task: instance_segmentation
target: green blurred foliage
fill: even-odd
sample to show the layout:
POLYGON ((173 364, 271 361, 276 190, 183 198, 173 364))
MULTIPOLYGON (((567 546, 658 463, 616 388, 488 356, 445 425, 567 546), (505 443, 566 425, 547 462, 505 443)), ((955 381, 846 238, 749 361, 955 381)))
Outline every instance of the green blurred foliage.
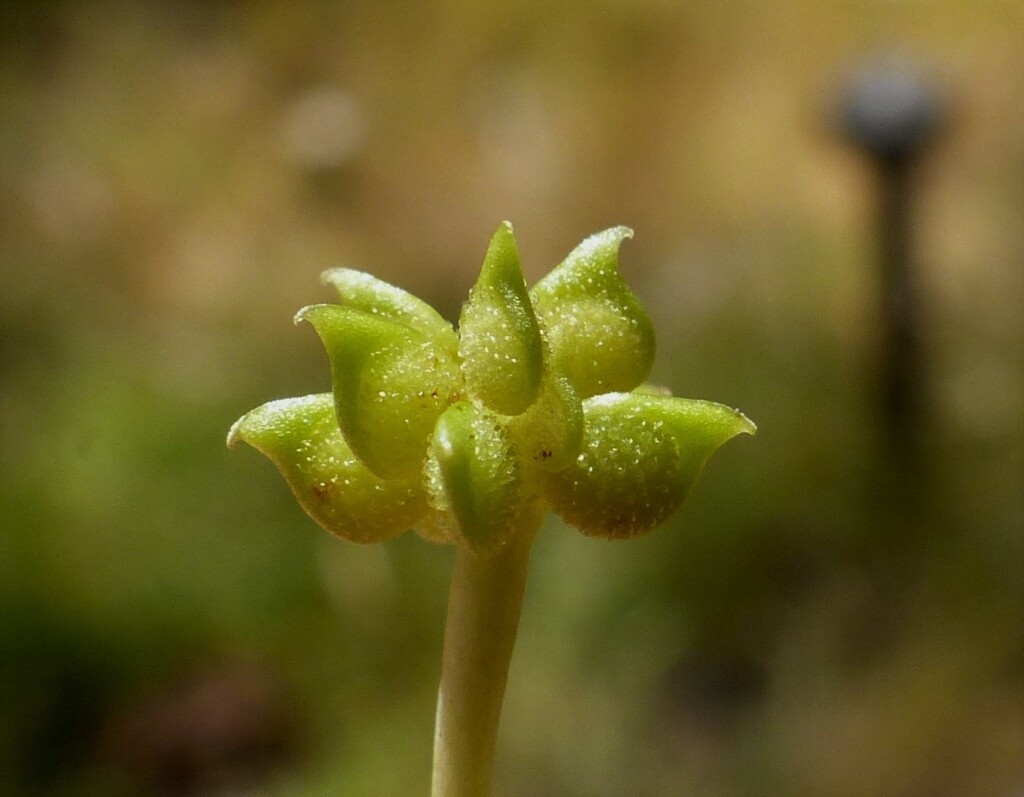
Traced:
POLYGON ((1017 2, 737 2, 455 3, 53 3, 4 3, 0 12, 0 758, 0 794, 416 794, 425 792, 450 551, 409 536, 368 549, 334 541, 308 522, 262 457, 222 446, 230 421, 261 401, 328 388, 327 364, 311 332, 288 323, 298 306, 330 299, 317 274, 337 264, 365 268, 456 316, 498 220, 513 219, 531 283, 588 233, 622 222, 638 232, 622 253, 624 274, 650 309, 660 346, 654 378, 679 394, 736 404, 759 423, 760 434, 720 453, 679 522, 624 545, 584 539, 552 521, 539 538, 507 704, 499 762, 500 795, 1012 795, 1024 785, 1024 331, 1021 320, 1024 183, 1024 6, 1017 2), (950 123, 923 167, 914 213, 928 356, 925 472, 910 491, 880 458, 871 388, 877 314, 870 177, 863 160, 836 136, 827 113, 845 69, 893 47, 930 69, 950 93, 950 123))

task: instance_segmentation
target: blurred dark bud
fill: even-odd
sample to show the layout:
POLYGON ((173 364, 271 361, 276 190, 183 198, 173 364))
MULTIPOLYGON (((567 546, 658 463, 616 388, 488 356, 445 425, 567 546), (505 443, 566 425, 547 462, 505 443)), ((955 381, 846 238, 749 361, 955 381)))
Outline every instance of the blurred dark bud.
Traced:
POLYGON ((268 672, 250 664, 214 665, 172 682, 130 705, 110 722, 102 737, 107 759, 120 769, 150 786, 157 793, 169 795, 189 795, 251 787, 289 759, 295 748, 295 725, 279 684, 268 672))
POLYGON ((944 111, 938 89, 906 60, 890 56, 853 71, 841 93, 840 113, 845 134, 879 160, 898 161, 912 159, 935 136, 944 119, 944 111))

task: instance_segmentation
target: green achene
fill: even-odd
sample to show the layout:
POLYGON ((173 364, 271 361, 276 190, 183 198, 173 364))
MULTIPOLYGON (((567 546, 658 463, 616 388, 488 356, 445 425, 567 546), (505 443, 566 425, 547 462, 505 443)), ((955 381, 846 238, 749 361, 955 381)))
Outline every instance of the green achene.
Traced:
POLYGON ((358 270, 332 269, 322 279, 336 290, 341 303, 306 306, 295 319, 311 323, 324 345, 331 365, 332 393, 270 402, 244 415, 231 428, 227 443, 247 442, 274 462, 308 516, 333 534, 359 544, 385 540, 410 529, 432 540, 456 545, 435 740, 433 797, 481 797, 490 793, 493 750, 509 662, 518 623, 530 546, 548 508, 586 535, 620 539, 645 533, 668 520, 680 507, 712 453, 732 436, 755 433, 755 425, 737 410, 711 402, 679 398, 645 383, 655 353, 654 332, 645 310, 620 275, 617 251, 633 231, 619 226, 589 237, 531 290, 526 287, 512 226, 504 221, 492 237, 478 281, 463 308, 457 330, 420 299, 358 270))

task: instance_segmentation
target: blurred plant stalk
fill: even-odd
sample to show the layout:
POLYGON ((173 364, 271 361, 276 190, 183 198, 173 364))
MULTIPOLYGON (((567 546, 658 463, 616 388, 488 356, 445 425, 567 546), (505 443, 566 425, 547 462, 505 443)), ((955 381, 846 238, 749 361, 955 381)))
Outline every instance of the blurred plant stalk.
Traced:
POLYGON ((852 76, 841 103, 844 132, 852 142, 867 153, 876 176, 878 195, 877 229, 881 303, 880 361, 878 379, 879 403, 887 452, 890 460, 905 477, 919 474, 923 401, 923 358, 921 340, 921 314, 917 289, 912 236, 911 214, 915 168, 939 129, 943 114, 939 94, 913 67, 902 59, 889 57, 867 65, 852 76))

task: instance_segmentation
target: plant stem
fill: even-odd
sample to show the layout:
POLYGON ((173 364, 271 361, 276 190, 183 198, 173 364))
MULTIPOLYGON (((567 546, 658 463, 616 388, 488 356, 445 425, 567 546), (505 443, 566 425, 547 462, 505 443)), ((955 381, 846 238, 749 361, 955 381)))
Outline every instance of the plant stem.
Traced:
POLYGON ((475 554, 464 545, 458 545, 450 592, 436 720, 433 771, 432 797, 487 797, 491 790, 493 762, 497 733, 509 666, 519 622, 530 550, 536 532, 518 534, 494 554, 486 555, 475 554))

